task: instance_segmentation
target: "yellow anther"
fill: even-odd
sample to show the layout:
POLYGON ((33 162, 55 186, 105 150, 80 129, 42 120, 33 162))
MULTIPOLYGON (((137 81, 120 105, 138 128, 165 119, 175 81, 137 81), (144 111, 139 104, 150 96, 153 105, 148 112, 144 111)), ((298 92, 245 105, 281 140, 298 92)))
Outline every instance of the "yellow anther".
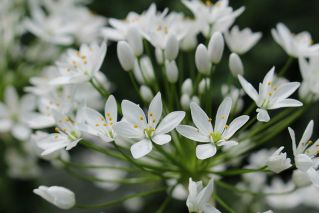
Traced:
POLYGON ((136 124, 135 123, 134 128, 138 128, 138 125, 136 124))
POLYGON ((225 119, 225 116, 223 115, 219 118, 224 119, 225 119))
POLYGON ((225 129, 228 129, 229 127, 229 125, 225 125, 225 129))
POLYGON ((212 118, 210 118, 209 117, 208 122, 212 122, 212 118))
POLYGON ((143 116, 140 116, 139 118, 141 121, 144 120, 143 116))
POLYGON ((113 122, 110 122, 110 126, 114 125, 113 124, 113 122))
POLYGON ((99 120, 104 121, 104 118, 102 117, 99 118, 101 119, 99 120))
POLYGON ((269 92, 268 95, 271 96, 272 96, 272 92, 269 92))
POLYGON ((153 119, 152 122, 155 123, 156 121, 156 119, 153 119))
POLYGON ((56 127, 55 130, 57 132, 61 131, 59 129, 59 128, 56 127))
MULTIPOLYGON (((206 0, 205 3, 208 7, 212 6, 212 4, 211 0, 206 0)), ((214 5, 219 6, 220 4, 220 2, 219 1, 214 5)))
POLYGON ((148 114, 150 115, 148 116, 151 116, 152 118, 153 114, 152 112, 148 114))
POLYGON ((65 128, 62 130, 65 132, 68 130, 65 128))
POLYGON ((98 125, 100 124, 95 124, 96 127, 100 126, 98 125))
POLYGON ((108 111, 106 114, 107 117, 110 117, 110 113, 108 111))
POLYGON ((111 117, 109 117, 109 121, 112 121, 114 119, 111 117))
POLYGON ((107 126, 107 124, 105 123, 103 123, 103 126, 107 126))

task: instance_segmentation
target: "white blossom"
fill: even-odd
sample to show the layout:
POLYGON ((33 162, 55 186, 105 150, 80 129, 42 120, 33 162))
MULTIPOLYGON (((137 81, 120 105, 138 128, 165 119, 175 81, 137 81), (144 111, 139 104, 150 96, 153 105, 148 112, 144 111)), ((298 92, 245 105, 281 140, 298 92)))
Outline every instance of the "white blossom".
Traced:
POLYGON ((287 158, 287 154, 284 152, 283 154, 282 151, 285 148, 282 146, 274 152, 268 159, 267 163, 268 169, 276 173, 280 173, 280 172, 289 168, 292 166, 290 158, 287 158))

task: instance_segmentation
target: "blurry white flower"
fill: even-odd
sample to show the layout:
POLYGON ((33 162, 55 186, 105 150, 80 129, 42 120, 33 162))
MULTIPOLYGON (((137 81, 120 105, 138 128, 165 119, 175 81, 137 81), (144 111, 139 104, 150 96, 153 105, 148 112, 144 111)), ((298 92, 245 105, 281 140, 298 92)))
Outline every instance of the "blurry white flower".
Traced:
POLYGON ((130 212, 141 212, 142 207, 143 209, 144 204, 144 200, 142 198, 138 197, 130 199, 129 199, 123 202, 123 204, 126 210, 130 212))
POLYGON ((139 141, 131 146, 131 153, 135 159, 140 158, 148 154, 152 149, 152 142, 153 142, 159 145, 163 145, 171 141, 171 137, 168 133, 177 127, 184 117, 186 112, 180 111, 172 112, 165 116, 159 124, 162 113, 162 104, 161 95, 159 92, 153 99, 150 104, 147 115, 148 119, 147 120, 143 110, 138 105, 131 102, 127 100, 122 101, 121 105, 123 116, 123 120, 113 125, 114 131, 120 136, 126 138, 138 140, 139 141))
POLYGON ((179 42, 175 36, 174 35, 170 35, 166 44, 164 51, 166 59, 171 60, 169 61, 174 60, 175 60, 179 52, 179 42))
POLYGON ((132 49, 135 55, 136 56, 140 56, 143 52, 143 41, 140 33, 137 27, 130 27, 128 30, 127 35, 127 39, 128 43, 132 49))
POLYGON ((27 122, 29 119, 33 117, 33 112, 36 107, 36 97, 29 94, 22 96, 20 101, 16 91, 14 87, 6 87, 4 95, 4 103, 0 102, 0 132, 10 132, 16 139, 21 140, 26 140, 30 137, 31 132, 30 128, 27 122))
POLYGON ((163 65, 164 59, 164 55, 163 50, 162 50, 159 48, 155 48, 155 54, 157 63, 161 65, 162 63, 163 65))
POLYGON ((208 117, 206 113, 195 103, 190 103, 191 113, 192 119, 197 128, 187 125, 179 125, 176 130, 182 135, 188 139, 200 142, 206 143, 207 144, 197 145, 196 150, 196 154, 199 159, 203 160, 214 156, 217 150, 216 145, 221 146, 230 146, 239 144, 236 141, 230 140, 234 133, 242 127, 248 120, 250 116, 244 115, 238 117, 231 122, 230 125, 226 125, 230 112, 232 103, 232 99, 230 97, 226 97, 220 105, 217 112, 216 117, 214 130, 211 123, 212 119, 208 117))
POLYGON ((59 186, 53 186, 49 187, 45 186, 39 186, 38 188, 33 190, 33 192, 52 204, 62 209, 71 209, 75 204, 75 195, 73 192, 66 188, 59 186))
POLYGON ((179 73, 177 65, 175 61, 174 60, 170 61, 166 60, 165 62, 165 66, 167 79, 170 83, 176 83, 178 79, 179 75, 179 73))
POLYGON ((188 109, 190 105, 191 100, 189 95, 187 94, 182 94, 181 98, 180 99, 180 103, 182 107, 184 110, 188 110, 188 109))
POLYGON ((300 71, 302 78, 302 82, 301 86, 299 90, 299 96, 305 100, 308 101, 314 101, 318 100, 319 96, 319 55, 315 55, 317 56, 310 57, 309 60, 304 59, 306 58, 300 57, 299 59, 299 63, 300 71))
POLYGON ((155 79, 154 69, 151 61, 150 57, 145 55, 140 58, 140 65, 142 74, 144 81, 151 82, 155 79))
POLYGON ((209 56, 208 50, 207 49, 203 44, 199 44, 196 50, 195 57, 195 63, 198 71, 203 74, 206 75, 207 75, 210 73, 212 64, 211 63, 209 56))
POLYGON ((115 133, 113 129, 113 124, 117 122, 117 104, 115 99, 113 95, 110 95, 107 100, 105 104, 104 112, 104 116, 95 110, 91 109, 92 108, 85 107, 80 111, 81 115, 79 116, 83 116, 81 125, 80 123, 78 128, 82 131, 95 136, 99 137, 102 141, 106 142, 110 142, 114 141, 116 137, 115 133))
POLYGON ((147 86, 146 85, 142 85, 140 88, 140 94, 142 97, 144 101, 149 102, 152 100, 153 96, 152 90, 147 86))
POLYGON ((267 163, 268 169, 276 173, 280 173, 280 172, 289 168, 292 166, 290 158, 287 158, 287 154, 284 152, 283 154, 282 151, 285 148, 282 146, 274 152, 268 159, 267 163))
POLYGON ((246 28, 241 31, 240 30, 238 26, 233 26, 229 33, 229 31, 224 32, 224 36, 227 44, 230 50, 235 53, 239 54, 243 54, 250 50, 258 41, 262 36, 261 32, 253 33, 250 28, 246 28))
POLYGON ((209 41, 208 48, 209 55, 211 62, 215 64, 219 63, 223 55, 224 47, 224 40, 222 34, 219 32, 214 32, 209 41))
POLYGON ((81 139, 81 133, 78 127, 80 118, 78 116, 74 119, 59 112, 55 112, 54 115, 56 121, 57 127, 56 129, 57 133, 53 133, 48 136, 45 140, 45 142, 43 141, 36 144, 40 147, 40 148, 44 150, 41 154, 42 155, 47 155, 57 151, 63 149, 69 150, 76 146, 81 139))
POLYGON ((267 111, 268 110, 276 109, 286 107, 298 107, 303 106, 301 102, 297 100, 288 98, 292 94, 299 88, 300 84, 299 82, 295 82, 283 83, 279 85, 275 85, 274 66, 266 75, 262 83, 259 84, 259 94, 253 86, 240 75, 238 75, 239 80, 244 90, 251 99, 253 99, 259 108, 257 110, 258 114, 257 116, 257 120, 263 122, 267 122, 271 119, 267 111))
POLYGON ((81 45, 79 51, 73 49, 69 49, 56 63, 59 69, 60 75, 52 79, 50 83, 54 85, 73 84, 77 84, 89 81, 93 78, 98 74, 103 62, 107 50, 106 43, 102 42, 99 46, 97 43, 92 43, 88 45, 84 44, 81 45))
POLYGON ((298 169, 293 170, 292 179, 294 183, 297 187, 304 187, 312 184, 312 183, 310 179, 306 173, 298 169))
POLYGON ((241 75, 245 74, 244 73, 244 68, 241 60, 239 56, 235 53, 231 53, 229 57, 229 68, 231 72, 234 76, 241 75))
POLYGON ((191 79, 189 78, 187 78, 183 83, 181 89, 182 94, 186 94, 190 96, 191 94, 192 96, 193 88, 193 84, 191 79))
POLYGON ((238 88, 232 85, 229 85, 225 84, 221 86, 221 93, 223 97, 224 97, 228 96, 232 98, 233 104, 234 102, 232 110, 236 113, 242 110, 244 105, 243 97, 244 93, 245 92, 241 89, 238 89, 238 88))
POLYGON ((234 11, 228 4, 229 4, 228 0, 221 0, 214 4, 208 1, 207 5, 203 2, 199 0, 183 0, 184 5, 190 9, 195 17, 195 21, 200 28, 201 33, 206 37, 208 37, 215 32, 223 32, 229 29, 229 28, 233 23, 238 16, 244 11, 244 6, 234 11))
POLYGON ((318 179, 319 175, 319 171, 315 169, 318 168, 319 164, 318 165, 319 157, 318 158, 319 150, 319 142, 318 138, 314 143, 310 140, 313 132, 314 122, 310 121, 304 132, 302 137, 298 145, 297 147, 297 145, 295 137, 295 133, 293 129, 289 128, 288 128, 292 142, 292 146, 293 150, 295 164, 298 169, 307 174, 310 180, 313 184, 318 186, 319 184, 318 179))
POLYGON ((201 181, 195 182, 190 178, 189 179, 189 188, 188 186, 189 194, 186 203, 186 204, 188 208, 189 212, 206 213, 219 213, 221 212, 214 207, 214 206, 209 203, 211 197, 213 193, 213 179, 211 179, 206 187, 203 187, 202 183, 201 181))
POLYGON ((122 68, 126 71, 130 71, 134 68, 135 58, 134 54, 132 49, 126 41, 119 41, 117 45, 117 55, 122 68))
POLYGON ((319 45, 317 44, 312 45, 312 41, 311 36, 308 32, 302 32, 296 35, 290 32, 290 30, 282 23, 278 23, 276 27, 276 29, 272 29, 271 32, 274 39, 284 50, 290 56, 298 58, 299 57, 304 57, 317 55, 319 50, 319 45))

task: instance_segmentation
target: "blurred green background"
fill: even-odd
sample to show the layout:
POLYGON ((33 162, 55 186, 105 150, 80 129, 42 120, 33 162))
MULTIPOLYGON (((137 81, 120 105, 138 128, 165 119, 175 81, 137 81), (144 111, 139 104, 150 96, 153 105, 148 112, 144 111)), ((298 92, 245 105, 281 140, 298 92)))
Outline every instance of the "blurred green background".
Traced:
MULTIPOLYGON (((287 57, 286 53, 274 42, 269 31, 279 22, 283 22, 294 32, 300 32, 305 30, 310 32, 315 43, 318 43, 319 27, 318 0, 307 0, 303 1, 299 0, 230 0, 231 7, 236 8, 244 5, 246 8, 245 12, 234 22, 242 28, 249 27, 254 31, 260 31, 264 34, 262 40, 250 51, 242 57, 245 67, 246 77, 256 85, 274 64, 279 70, 286 61, 287 57)), ((63 211, 52 206, 32 193, 32 190, 39 185, 62 185, 67 186, 75 192, 79 201, 83 203, 98 203, 115 197, 123 192, 129 189, 122 186, 117 192, 110 192, 99 189, 87 183, 75 179, 69 176, 65 172, 53 169, 47 164, 43 162, 43 172, 39 180, 31 181, 12 180, 7 177, 1 164, 0 177, 0 213, 26 213, 61 212, 63 211)), ((144 0, 93 0, 89 7, 96 13, 107 17, 124 18, 128 12, 135 11, 139 13, 147 9, 152 2, 157 3, 158 9, 162 10, 167 7, 173 10, 182 11, 187 11, 179 0, 158 0, 154 1, 144 0)), ((116 45, 114 43, 109 46, 103 69, 107 76, 116 85, 116 95, 119 100, 124 98, 131 99, 135 98, 132 89, 122 85, 131 85, 127 74, 121 70, 116 54, 116 45)), ((310 110, 303 117, 295 122, 292 126, 297 132, 299 138, 310 119, 314 119, 316 124, 315 129, 318 129, 318 104, 310 110)), ((281 136, 270 142, 267 146, 279 146, 283 143, 290 151, 291 143, 288 133, 285 130, 281 136)), ((298 64, 296 60, 287 73, 286 77, 292 81, 301 81, 301 77, 298 70, 298 64)), ((154 212, 156 207, 151 204, 159 205, 162 202, 164 194, 151 198, 155 200, 147 202, 147 208, 142 212, 154 212)), ((176 202, 169 205, 167 212, 186 212, 185 202, 176 202)), ((219 72, 227 71, 227 64, 228 52, 226 50, 224 60, 219 68, 219 72)), ((107 209, 103 212, 126 212, 120 205, 115 207, 107 209)), ((297 209, 283 212, 312 212, 311 210, 303 209, 297 209)), ((102 212, 97 210, 72 210, 69 212, 102 212)), ((223 81, 223 73, 217 77, 217 83, 221 78, 223 81)), ((314 131, 314 137, 318 136, 318 132, 314 131)))

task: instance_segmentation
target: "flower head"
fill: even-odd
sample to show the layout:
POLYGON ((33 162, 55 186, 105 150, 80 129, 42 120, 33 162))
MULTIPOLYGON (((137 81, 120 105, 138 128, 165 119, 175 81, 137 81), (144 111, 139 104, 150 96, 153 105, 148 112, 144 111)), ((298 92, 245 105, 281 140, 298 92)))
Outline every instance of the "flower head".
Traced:
POLYGON ((208 117, 206 113, 200 108, 200 106, 193 102, 190 105, 192 119, 196 127, 191 126, 187 125, 181 125, 177 127, 177 131, 183 136, 195 141, 206 143, 207 144, 198 145, 196 149, 196 154, 199 159, 205 159, 214 156, 217 150, 215 146, 232 146, 238 144, 236 141, 230 140, 237 130, 238 130, 248 121, 249 117, 246 115, 240 116, 235 119, 227 126, 227 121, 231 110, 232 100, 229 96, 222 101, 219 107, 216 115, 214 129, 211 123, 212 119, 208 117))
POLYGON ((274 76, 274 66, 266 75, 262 83, 259 84, 259 94, 253 86, 240 75, 237 76, 245 92, 249 95, 251 99, 253 99, 259 108, 257 110, 258 114, 257 117, 258 121, 267 122, 271 119, 267 111, 268 109, 272 110, 273 109, 288 107, 298 107, 303 105, 300 101, 293 99, 287 98, 292 94, 299 88, 300 84, 299 82, 282 83, 279 85, 276 84, 276 80, 274 76))
POLYGON ((292 166, 290 158, 287 158, 287 154, 286 153, 282 153, 282 150, 285 148, 282 146, 277 150, 268 158, 267 165, 270 170, 276 172, 276 173, 280 173, 282 171, 291 167, 292 166))
POLYGON ((163 145, 171 141, 171 137, 168 133, 177 127, 184 117, 186 112, 180 111, 171 112, 167 115, 161 120, 162 110, 162 104, 161 95, 162 94, 158 93, 151 102, 149 106, 147 117, 144 112, 138 105, 126 100, 123 101, 121 105, 123 116, 123 120, 115 124, 113 128, 117 135, 122 137, 137 140, 139 141, 131 146, 131 152, 134 158, 140 158, 148 154, 152 149, 152 142, 153 142, 159 145, 163 145))

